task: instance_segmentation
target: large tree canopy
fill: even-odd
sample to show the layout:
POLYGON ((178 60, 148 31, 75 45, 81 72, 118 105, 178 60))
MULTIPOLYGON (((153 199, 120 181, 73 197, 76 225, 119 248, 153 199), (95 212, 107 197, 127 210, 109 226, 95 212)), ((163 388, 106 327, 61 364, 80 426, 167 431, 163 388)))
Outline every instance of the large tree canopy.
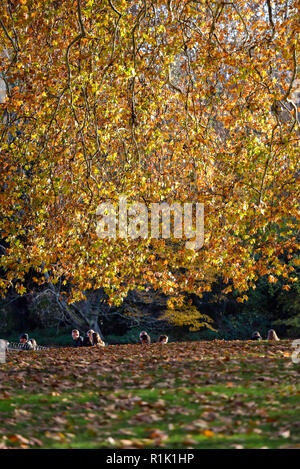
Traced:
POLYGON ((4 240, 0 265, 3 271, 0 281, 2 293, 13 284, 22 294, 24 278, 30 269, 36 272, 36 282, 72 280, 71 300, 79 299, 85 289, 104 287, 112 300, 120 301, 130 288, 149 284, 175 296, 184 291, 201 294, 216 276, 222 276, 229 285, 227 291, 233 287, 245 292, 263 274, 275 283, 278 276, 286 277, 286 289, 295 279, 289 258, 297 248, 295 232, 297 217, 297 168, 299 128, 296 99, 297 83, 297 35, 299 31, 299 3, 295 0, 256 1, 252 0, 222 1, 198 0, 3 0, 0 15, 0 72, 6 96, 0 105, 1 121, 0 237, 4 240), (154 202, 202 202, 205 208, 204 245, 196 251, 185 248, 185 240, 176 238, 171 234, 171 239, 131 238, 101 239, 97 236, 97 207, 103 202, 118 203, 120 194, 127 196, 128 202, 143 202, 149 209, 154 202))

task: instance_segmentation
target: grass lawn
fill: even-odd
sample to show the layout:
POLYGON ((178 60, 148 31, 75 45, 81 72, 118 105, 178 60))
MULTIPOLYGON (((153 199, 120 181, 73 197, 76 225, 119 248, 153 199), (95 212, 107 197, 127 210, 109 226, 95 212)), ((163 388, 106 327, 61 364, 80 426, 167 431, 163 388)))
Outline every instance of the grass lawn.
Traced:
POLYGON ((172 343, 165 345, 153 344, 149 346, 131 345, 109 346, 102 350, 91 348, 74 349, 70 348, 54 349, 36 352, 20 351, 8 351, 6 363, 0 365, 0 448, 226 448, 300 448, 300 364, 293 364, 291 358, 291 341, 282 341, 278 343, 242 341, 210 341, 206 342, 172 343))

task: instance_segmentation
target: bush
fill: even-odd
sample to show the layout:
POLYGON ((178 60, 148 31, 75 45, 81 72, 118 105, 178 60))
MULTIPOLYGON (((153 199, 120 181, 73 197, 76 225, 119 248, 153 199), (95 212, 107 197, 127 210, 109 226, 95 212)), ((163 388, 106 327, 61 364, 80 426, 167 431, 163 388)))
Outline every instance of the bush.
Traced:
POLYGON ((267 317, 260 313, 246 311, 248 312, 241 312, 237 315, 230 315, 222 318, 222 322, 218 334, 218 339, 233 340, 247 340, 251 339, 252 333, 257 330, 259 331, 262 337, 267 336, 268 330, 272 327, 272 323, 267 317))

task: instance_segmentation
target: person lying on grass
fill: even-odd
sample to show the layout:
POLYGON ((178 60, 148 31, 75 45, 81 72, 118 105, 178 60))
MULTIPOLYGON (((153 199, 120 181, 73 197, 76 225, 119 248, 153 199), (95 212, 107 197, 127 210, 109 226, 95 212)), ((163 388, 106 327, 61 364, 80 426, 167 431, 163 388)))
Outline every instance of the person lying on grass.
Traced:
POLYGON ((83 337, 82 337, 77 329, 74 329, 72 332, 72 337, 74 341, 74 347, 82 347, 83 345, 83 337))
POLYGON ((168 336, 166 335, 160 335, 158 342, 162 344, 167 344, 168 342, 168 336))
POLYGON ((83 346, 93 346, 93 336, 92 338, 94 331, 94 329, 93 331, 92 329, 88 331, 86 336, 83 339, 83 346))
POLYGON ((140 339, 140 343, 144 345, 145 344, 150 344, 151 342, 150 336, 148 335, 146 331, 142 331, 140 334, 139 339, 140 339))
POLYGON ((101 338, 99 334, 100 333, 93 332, 92 337, 92 345, 98 347, 104 347, 105 345, 104 341, 101 338))
POLYGON ((256 340, 261 341, 262 339, 262 338, 259 332, 257 331, 255 331, 252 335, 252 340, 256 340))
POLYGON ((277 335, 275 331, 275 330, 272 329, 268 331, 268 333, 267 340, 270 341, 280 341, 280 340, 277 335))
POLYGON ((20 343, 22 344, 22 348, 25 350, 36 350, 37 346, 35 339, 29 339, 29 337, 27 333, 25 333, 20 336, 20 343))

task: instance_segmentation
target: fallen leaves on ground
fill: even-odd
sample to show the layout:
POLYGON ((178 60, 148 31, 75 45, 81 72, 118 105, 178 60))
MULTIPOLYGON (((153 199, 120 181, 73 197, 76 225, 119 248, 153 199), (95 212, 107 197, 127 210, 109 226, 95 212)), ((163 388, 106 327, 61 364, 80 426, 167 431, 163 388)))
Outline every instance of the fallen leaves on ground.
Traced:
POLYGON ((299 404, 300 391, 299 380, 300 366, 292 363, 289 356, 291 347, 290 341, 256 343, 237 341, 213 341, 207 342, 170 343, 165 348, 153 343, 149 346, 131 345, 109 346, 102 350, 65 348, 44 350, 38 352, 10 351, 7 355, 7 362, 0 366, 0 448, 141 448, 154 447, 177 448, 205 448, 298 447, 300 439, 300 420, 295 410, 299 404))

